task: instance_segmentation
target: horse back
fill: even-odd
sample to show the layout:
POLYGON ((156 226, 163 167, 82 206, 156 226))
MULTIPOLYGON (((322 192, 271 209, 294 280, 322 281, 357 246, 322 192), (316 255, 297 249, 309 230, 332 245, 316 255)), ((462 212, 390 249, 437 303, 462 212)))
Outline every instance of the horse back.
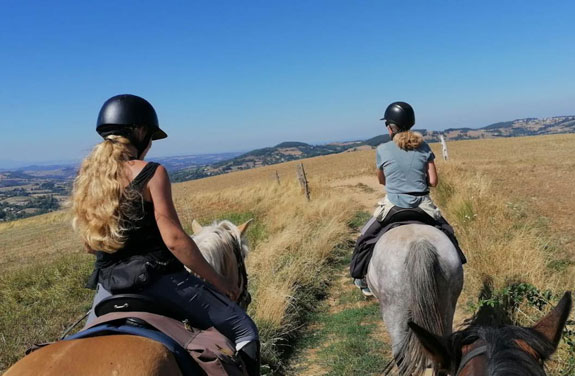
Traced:
MULTIPOLYGON (((384 309, 388 307, 397 311, 411 311, 412 300, 405 297, 414 297, 414 287, 425 285, 431 282, 436 283, 439 294, 437 304, 441 305, 454 306, 461 290, 463 282, 463 271, 458 252, 449 239, 443 232, 431 226, 416 224, 411 224, 392 229, 378 240, 368 270, 367 281, 384 309), (427 267, 425 262, 421 263, 422 258, 427 258, 427 267), (413 265, 416 261, 419 266, 413 265), (423 270, 428 268, 432 270, 423 270)), ((416 291, 415 296, 425 293, 416 291)), ((423 298, 429 301, 430 295, 423 298)))
POLYGON ((408 322, 412 321, 429 331, 442 335, 451 333, 451 329, 455 305, 463 284, 463 273, 460 259, 457 250, 446 235, 435 227, 417 224, 411 224, 392 229, 379 239, 376 245, 369 265, 367 277, 368 284, 379 301, 382 315, 391 338, 393 355, 400 375, 421 375, 425 369, 427 361, 425 352, 414 334, 408 327, 408 322))
POLYGON ((88 376, 110 375, 141 376, 178 376, 182 375, 172 354, 160 343, 144 337, 129 335, 115 335, 113 336, 104 336, 58 342, 40 349, 28 355, 16 363, 6 372, 4 376, 34 376, 38 375, 51 376, 83 375, 88 376))
POLYGON ((369 269, 377 269, 381 277, 391 280, 396 279, 398 283, 405 283, 401 280, 406 277, 406 272, 405 265, 412 249, 423 242, 428 242, 434 249, 437 254, 439 265, 443 274, 448 280, 462 273, 462 264, 456 249, 448 237, 441 231, 435 227, 421 224, 409 224, 392 229, 381 237, 376 244, 369 269))

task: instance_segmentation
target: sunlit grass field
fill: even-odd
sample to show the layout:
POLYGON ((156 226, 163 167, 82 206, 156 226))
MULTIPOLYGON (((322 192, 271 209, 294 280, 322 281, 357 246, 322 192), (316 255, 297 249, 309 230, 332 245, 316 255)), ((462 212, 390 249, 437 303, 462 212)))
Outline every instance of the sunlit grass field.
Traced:
MULTIPOLYGON (((305 320, 306 313, 313 310, 332 276, 327 272, 334 248, 354 237, 349 224, 359 210, 366 210, 365 197, 373 198, 373 190, 362 183, 346 182, 375 180, 374 151, 360 151, 303 160, 311 189, 311 202, 306 200, 296 181, 296 161, 173 185, 175 203, 183 224, 189 231, 194 218, 203 223, 222 218, 230 218, 238 222, 254 216, 255 222, 248 234, 252 251, 247 261, 253 300, 248 312, 256 321, 262 335, 264 361, 274 369, 280 369, 291 340, 305 320), (276 170, 280 177, 279 185, 276 179, 276 170)), ((454 227, 469 261, 465 268, 465 285, 459 304, 465 315, 472 315, 484 278, 490 277, 496 290, 520 282, 532 285, 541 291, 549 290, 555 295, 575 288, 575 223, 569 216, 575 210, 573 183, 575 179, 575 134, 533 137, 449 142, 449 161, 441 160, 440 145, 431 145, 437 156, 440 186, 432 191, 434 199, 454 227)), ((83 253, 79 242, 70 229, 68 217, 63 211, 0 225, 0 370, 21 357, 28 344, 54 339, 89 307, 92 292, 81 288, 90 271, 92 259, 83 253)), ((551 374, 560 375, 569 367, 569 348, 564 344, 550 367, 551 374)), ((530 305, 519 306, 516 318, 521 324, 530 325, 544 314, 530 305)))

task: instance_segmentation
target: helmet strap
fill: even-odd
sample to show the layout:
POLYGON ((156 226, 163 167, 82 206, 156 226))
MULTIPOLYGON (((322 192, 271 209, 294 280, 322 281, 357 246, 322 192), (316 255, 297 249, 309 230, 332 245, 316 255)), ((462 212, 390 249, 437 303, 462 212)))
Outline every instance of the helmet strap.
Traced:
POLYGON ((130 142, 137 150, 137 159, 139 159, 148 146, 150 141, 152 137, 152 132, 146 132, 146 134, 141 140, 137 135, 136 128, 128 127, 130 128, 117 129, 113 129, 109 131, 105 132, 101 132, 102 137, 106 140, 108 136, 113 135, 121 136, 127 138, 130 142))
POLYGON ((391 140, 401 131, 395 129, 396 127, 394 124, 387 121, 386 122, 386 127, 388 127, 391 132, 391 136, 390 134, 391 140))
POLYGON ((148 146, 152 137, 152 136, 151 132, 147 132, 147 133, 142 139, 138 140, 136 138, 134 132, 132 132, 132 137, 129 138, 131 143, 136 147, 138 153, 137 157, 139 160, 148 146))

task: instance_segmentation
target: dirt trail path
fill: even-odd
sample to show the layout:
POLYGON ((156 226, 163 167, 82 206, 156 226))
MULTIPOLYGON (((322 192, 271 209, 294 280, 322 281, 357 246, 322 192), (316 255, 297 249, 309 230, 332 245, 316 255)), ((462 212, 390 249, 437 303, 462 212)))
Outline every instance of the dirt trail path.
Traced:
MULTIPOLYGON (((349 258, 338 267, 338 271, 334 274, 331 286, 327 292, 327 298, 321 310, 323 318, 311 322, 307 330, 303 333, 302 342, 313 342, 297 353, 291 366, 291 374, 301 376, 334 375, 350 375, 357 376, 381 374, 382 368, 391 358, 391 352, 389 344, 389 337, 379 313, 378 302, 373 298, 365 298, 353 284, 349 275, 348 266, 349 258), (371 325, 372 329, 369 336, 379 342, 382 346, 374 348, 374 355, 381 358, 373 369, 364 368, 359 371, 358 366, 341 367, 337 365, 338 358, 346 355, 337 353, 326 355, 325 349, 334 345, 334 342, 341 341, 343 335, 333 334, 325 336, 317 334, 326 330, 331 321, 325 317, 340 315, 348 311, 367 310, 373 310, 372 314, 364 318, 360 325, 364 326, 371 325), (315 336, 322 337, 317 341, 312 341, 315 336)), ((385 194, 383 189, 374 176, 360 176, 334 181, 332 184, 333 188, 349 196, 358 203, 365 212, 370 213, 374 210, 377 202, 385 194)), ((461 315, 456 315, 457 322, 459 324, 461 315)), ((352 249, 348 249, 348 257, 350 257, 352 249)), ((349 326, 358 324, 350 321, 349 326)), ((431 375, 431 371, 425 375, 431 375)))

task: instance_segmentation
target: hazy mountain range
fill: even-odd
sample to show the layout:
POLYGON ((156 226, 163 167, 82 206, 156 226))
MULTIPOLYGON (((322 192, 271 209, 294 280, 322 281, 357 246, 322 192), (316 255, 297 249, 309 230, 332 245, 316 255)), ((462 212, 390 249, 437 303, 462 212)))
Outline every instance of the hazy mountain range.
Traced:
MULTIPOLYGON (((312 145, 300 142, 284 142, 272 147, 258 149, 245 153, 224 153, 153 158, 164 165, 170 173, 174 181, 182 181, 216 175, 223 173, 293 160, 354 150, 361 148, 374 147, 381 143, 389 140, 389 135, 381 135, 370 139, 332 143, 320 145, 312 145)), ((544 119, 530 118, 520 119, 492 124, 478 129, 464 128, 454 128, 441 131, 430 131, 423 129, 416 130, 422 133, 427 142, 437 142, 442 134, 448 140, 477 139, 482 138, 509 137, 564 133, 575 133, 575 116, 558 116, 544 119)), ((0 163, 0 187, 15 186, 20 186, 36 179, 47 181, 68 181, 76 174, 78 163, 68 163, 66 164, 35 165, 9 169, 0 163)))
MULTIPOLYGON (((312 145, 300 142, 286 142, 270 147, 254 150, 231 159, 204 166, 181 169, 171 173, 173 181, 183 181, 201 178, 239 170, 317 156, 374 147, 389 140, 389 135, 385 134, 367 140, 351 141, 318 145, 312 145)), ((484 138, 507 137, 565 133, 575 133, 575 116, 560 116, 543 119, 529 118, 492 124, 478 129, 465 128, 449 129, 442 131, 430 131, 423 129, 415 129, 422 134, 427 142, 439 142, 441 134, 448 140, 463 140, 484 138)))

